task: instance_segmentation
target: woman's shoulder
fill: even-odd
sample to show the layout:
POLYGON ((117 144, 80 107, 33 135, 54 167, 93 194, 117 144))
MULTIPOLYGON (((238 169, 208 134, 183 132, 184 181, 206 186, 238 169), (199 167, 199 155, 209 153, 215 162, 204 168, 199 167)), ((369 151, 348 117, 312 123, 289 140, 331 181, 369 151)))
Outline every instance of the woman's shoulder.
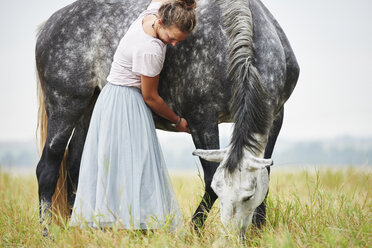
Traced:
POLYGON ((162 3, 166 2, 170 0, 152 0, 150 3, 150 4, 155 3, 159 3, 164 4, 162 3))
POLYGON ((160 4, 158 3, 163 4, 165 2, 169 1, 170 0, 153 0, 149 3, 152 4, 160 4))
POLYGON ((164 56, 165 54, 166 46, 161 40, 154 38, 150 38, 143 41, 138 48, 143 53, 156 55, 160 56, 164 56))
POLYGON ((147 12, 154 12, 156 13, 163 3, 163 1, 151 1, 146 10, 144 11, 147 12))

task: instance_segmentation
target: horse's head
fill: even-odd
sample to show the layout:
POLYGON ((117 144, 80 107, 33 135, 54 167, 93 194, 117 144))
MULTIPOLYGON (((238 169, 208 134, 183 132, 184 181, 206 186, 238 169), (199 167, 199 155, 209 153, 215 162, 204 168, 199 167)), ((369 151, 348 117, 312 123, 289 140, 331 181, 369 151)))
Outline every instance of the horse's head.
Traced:
POLYGON ((263 159, 252 156, 248 150, 244 149, 242 158, 235 170, 230 172, 225 166, 229 153, 229 149, 219 150, 205 150, 197 149, 192 153, 203 159, 214 162, 219 162, 220 164, 213 177, 211 186, 220 199, 220 204, 221 220, 224 226, 235 231, 240 231, 240 234, 244 234, 249 224, 251 223, 254 211, 264 200, 268 191, 269 181, 268 170, 265 168, 273 164, 272 159, 263 159))

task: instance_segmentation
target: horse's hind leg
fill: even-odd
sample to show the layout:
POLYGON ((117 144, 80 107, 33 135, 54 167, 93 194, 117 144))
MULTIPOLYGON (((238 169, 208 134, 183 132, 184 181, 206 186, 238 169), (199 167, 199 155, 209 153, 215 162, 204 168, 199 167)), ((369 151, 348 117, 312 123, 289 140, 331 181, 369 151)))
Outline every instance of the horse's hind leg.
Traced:
MULTIPOLYGON (((282 109, 274 121, 273 124, 265 151, 264 158, 271 158, 272 156, 273 150, 283 122, 284 108, 282 108, 282 109)), ((266 200, 267 194, 265 198, 265 199, 261 204, 260 206, 256 208, 253 218, 252 222, 256 227, 261 228, 264 224, 265 226, 266 218, 266 200)), ((270 176, 270 167, 268 167, 268 172, 270 176)))
POLYGON ((50 94, 47 102, 46 102, 48 117, 47 135, 41 158, 37 166, 36 172, 38 181, 39 191, 38 189, 41 223, 49 222, 51 217, 51 209, 52 197, 54 193, 59 176, 59 168, 69 139, 76 123, 90 102, 90 98, 78 97, 70 97, 69 99, 53 98, 53 94, 50 94))
POLYGON ((91 117, 94 106, 100 91, 97 87, 88 107, 82 116, 79 120, 75 127, 74 132, 69 144, 68 148, 67 163, 68 177, 67 181, 68 193, 68 206, 71 212, 73 207, 75 199, 77 186, 78 182, 79 173, 81 158, 83 150, 86 137, 88 130, 91 117))
POLYGON ((44 146, 41 158, 37 166, 36 172, 39 186, 39 201, 41 222, 44 223, 45 221, 49 222, 51 217, 51 211, 52 197, 55 190, 59 175, 59 168, 65 152, 66 146, 72 132, 75 121, 68 118, 60 118, 63 116, 56 116, 51 116, 48 120, 47 136, 45 146, 44 146))

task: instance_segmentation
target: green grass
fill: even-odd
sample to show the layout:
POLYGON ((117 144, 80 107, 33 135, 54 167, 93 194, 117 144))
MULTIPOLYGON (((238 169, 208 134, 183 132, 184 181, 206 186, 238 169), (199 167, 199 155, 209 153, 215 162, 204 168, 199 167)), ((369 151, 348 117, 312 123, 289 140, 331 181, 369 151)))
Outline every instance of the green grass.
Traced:
POLYGON ((221 241, 220 236, 221 224, 219 220, 219 207, 216 203, 209 216, 203 233, 199 235, 191 228, 190 219, 201 198, 203 185, 198 175, 175 175, 171 177, 183 214, 185 225, 175 233, 170 233, 164 229, 159 230, 145 234, 133 231, 111 229, 107 230, 83 229, 69 227, 66 220, 59 225, 55 224, 50 225, 50 237, 46 238, 42 237, 42 228, 39 223, 38 214, 37 183, 34 175, 16 176, 0 171, 0 247, 7 247, 213 247, 240 247, 246 246, 275 247, 372 247, 372 223, 371 170, 350 169, 298 170, 281 172, 281 167, 273 168, 271 176, 267 215, 267 224, 261 232, 250 228, 247 233, 247 240, 245 244, 239 243, 236 237, 228 237, 221 241))

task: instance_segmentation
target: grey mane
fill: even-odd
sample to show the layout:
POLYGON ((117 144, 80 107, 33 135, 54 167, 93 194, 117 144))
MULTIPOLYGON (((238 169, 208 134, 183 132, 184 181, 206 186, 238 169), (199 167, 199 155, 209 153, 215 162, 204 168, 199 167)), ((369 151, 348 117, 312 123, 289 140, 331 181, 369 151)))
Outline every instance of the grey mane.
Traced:
POLYGON ((35 36, 37 39, 40 35, 40 34, 42 31, 47 21, 44 21, 38 25, 36 29, 36 33, 35 36))
POLYGON ((249 5, 249 1, 244 0, 236 1, 221 1, 223 22, 229 41, 229 45, 228 58, 229 62, 227 70, 230 78, 234 82, 232 94, 231 112, 233 116, 233 120, 235 124, 230 143, 231 147, 230 153, 226 165, 229 171, 233 171, 235 169, 242 157, 242 150, 245 146, 255 152, 263 149, 255 138, 255 134, 266 134, 270 124, 269 95, 263 85, 263 82, 254 64, 253 39, 253 27, 252 14, 249 5), (242 130, 248 130, 243 133, 242 130))

